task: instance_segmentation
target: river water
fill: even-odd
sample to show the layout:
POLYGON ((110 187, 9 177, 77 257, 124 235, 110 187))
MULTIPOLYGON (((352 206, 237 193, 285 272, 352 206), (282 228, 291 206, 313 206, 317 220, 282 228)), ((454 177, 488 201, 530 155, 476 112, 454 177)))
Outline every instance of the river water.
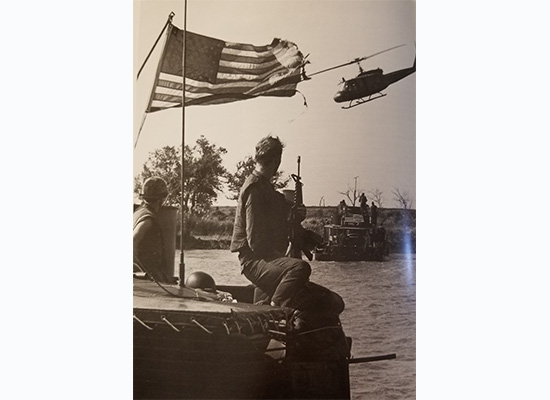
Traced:
MULTIPOLYGON (((311 280, 339 293, 345 300, 346 308, 340 317, 345 333, 353 339, 352 356, 357 357, 396 353, 397 359, 350 365, 351 398, 355 400, 364 399, 397 400, 416 399, 416 259, 415 255, 391 254, 387 262, 311 262, 312 270, 311 280)), ((226 250, 189 250, 184 253, 185 259, 186 276, 195 271, 201 270, 212 275, 217 284, 246 285, 250 282, 240 274, 240 268, 237 256, 226 250)), ((176 254, 176 267, 179 262, 179 254, 176 254)))

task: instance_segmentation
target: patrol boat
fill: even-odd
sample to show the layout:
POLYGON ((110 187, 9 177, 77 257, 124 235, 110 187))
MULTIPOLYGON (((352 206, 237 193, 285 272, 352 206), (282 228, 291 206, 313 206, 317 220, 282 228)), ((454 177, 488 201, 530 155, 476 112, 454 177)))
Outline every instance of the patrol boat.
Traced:
MULTIPOLYGON (((158 283, 152 280, 145 274, 135 272, 133 280, 133 354, 134 370, 133 383, 134 399, 164 398, 179 399, 218 398, 241 399, 350 398, 349 363, 358 361, 351 359, 351 339, 346 337, 337 315, 342 311, 344 303, 329 319, 326 312, 331 306, 330 290, 309 282, 308 290, 323 294, 316 297, 313 310, 324 310, 313 316, 313 323, 306 329, 298 329, 295 323, 297 315, 293 309, 254 304, 254 286, 230 286, 216 285, 212 277, 200 272, 207 281, 188 282, 196 272, 187 277, 186 285, 158 283)), ((175 209, 164 206, 159 213, 163 233, 174 234, 175 209)), ((175 246, 165 246, 167 259, 175 260, 175 246)), ((165 273, 174 275, 173 261, 165 273)))
POLYGON ((360 207, 348 206, 345 209, 335 213, 332 219, 332 223, 325 225, 323 233, 323 243, 315 249, 314 255, 316 260, 321 261, 384 261, 389 254, 389 246, 386 237, 386 232, 384 227, 371 224, 367 222, 360 207))
POLYGON ((264 305, 255 305, 245 302, 253 293, 253 287, 220 287, 237 293, 237 302, 218 301, 215 294, 174 285, 159 287, 156 283, 136 278, 134 284, 134 348, 134 399, 157 398, 185 399, 214 398, 239 399, 284 399, 307 398, 350 399, 349 375, 350 341, 344 334, 341 325, 328 326, 308 331, 295 331, 292 326, 292 310, 264 305))

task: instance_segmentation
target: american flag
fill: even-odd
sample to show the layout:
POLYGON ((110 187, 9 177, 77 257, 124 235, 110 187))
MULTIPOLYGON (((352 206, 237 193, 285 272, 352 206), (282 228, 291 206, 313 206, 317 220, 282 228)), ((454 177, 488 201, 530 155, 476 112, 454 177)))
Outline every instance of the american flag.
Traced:
MULTIPOLYGON (((294 43, 279 39, 274 39, 271 44, 262 46, 227 42, 187 31, 186 36, 187 47, 185 65, 186 84, 185 89, 185 105, 206 105, 227 103, 262 96, 292 97, 296 92, 297 83, 301 81, 305 59, 294 43)), ((181 107, 182 101, 183 76, 182 69, 183 31, 171 24, 161 58, 147 112, 152 112, 175 107, 181 107)))

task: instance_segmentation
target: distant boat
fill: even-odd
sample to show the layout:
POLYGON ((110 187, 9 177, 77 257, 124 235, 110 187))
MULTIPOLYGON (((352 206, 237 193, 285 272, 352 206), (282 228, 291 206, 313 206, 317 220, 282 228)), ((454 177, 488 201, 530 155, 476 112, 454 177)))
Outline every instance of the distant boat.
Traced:
POLYGON ((389 254, 389 246, 387 241, 385 228, 373 225, 367 222, 360 207, 348 207, 340 212, 335 212, 332 223, 324 225, 323 244, 315 249, 314 256, 316 261, 384 261, 389 254))

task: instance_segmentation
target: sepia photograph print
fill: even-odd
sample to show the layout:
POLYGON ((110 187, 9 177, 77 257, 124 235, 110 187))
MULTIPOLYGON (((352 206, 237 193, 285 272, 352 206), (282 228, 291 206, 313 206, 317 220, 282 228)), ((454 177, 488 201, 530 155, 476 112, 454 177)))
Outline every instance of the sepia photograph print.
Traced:
POLYGON ((401 400, 416 399, 416 1, 412 0, 165 0, 134 0, 133 5, 133 368, 132 389, 134 399, 308 399, 401 400))
POLYGON ((550 163, 547 143, 549 78, 535 71, 548 65, 546 51, 550 25, 542 2, 455 2, 400 0, 161 0, 50 2, 30 1, 3 3, 1 72, 3 93, 2 133, 2 358, 1 399, 347 399, 352 400, 473 399, 549 399, 547 360, 550 356, 549 293, 545 258, 550 222, 544 196, 550 163), (419 55, 422 68, 418 76, 415 62, 419 55))

